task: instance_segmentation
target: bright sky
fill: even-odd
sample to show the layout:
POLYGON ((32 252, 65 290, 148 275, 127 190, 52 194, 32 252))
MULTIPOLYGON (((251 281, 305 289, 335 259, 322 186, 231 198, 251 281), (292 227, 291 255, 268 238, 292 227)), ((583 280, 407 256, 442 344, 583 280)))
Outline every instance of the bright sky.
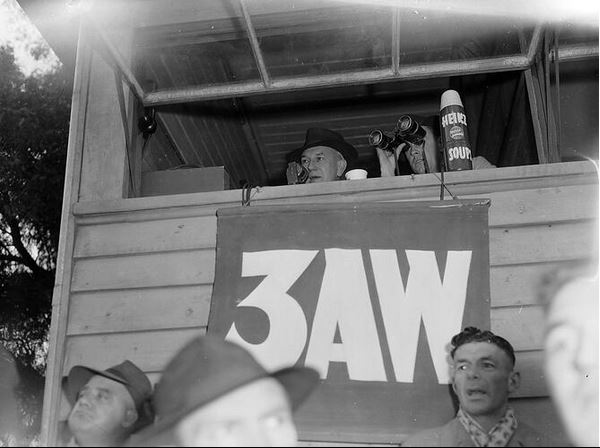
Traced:
MULTIPOLYGON (((455 10, 458 6, 469 11, 479 10, 487 14, 507 14, 507 11, 513 11, 520 16, 525 16, 531 18, 539 18, 541 13, 548 20, 559 20, 567 17, 586 24, 598 26, 599 0, 571 0, 567 2, 563 0, 505 0, 498 2, 480 3, 481 0, 461 0, 450 3, 455 10), (480 5, 492 5, 484 8, 480 5), (544 4, 544 8, 539 7, 544 4)), ((50 70, 60 63, 51 49, 50 57, 37 61, 30 55, 30 49, 40 42, 47 45, 36 27, 32 25, 28 18, 15 0, 0 0, 0 45, 10 44, 15 50, 15 56, 18 64, 27 76, 36 70, 44 72, 50 70)), ((430 0, 424 3, 417 0, 404 0, 405 4, 426 5, 434 9, 444 7, 446 0, 430 0)), ((388 4, 397 4, 399 0, 342 0, 348 2, 388 4)))
POLYGON ((60 63, 54 52, 50 51, 49 57, 37 61, 30 55, 30 49, 42 42, 46 47, 47 44, 35 26, 33 26, 18 4, 16 0, 0 0, 0 45, 6 45, 8 44, 14 48, 16 61, 24 74, 29 75, 35 71, 46 72, 51 70, 60 63))

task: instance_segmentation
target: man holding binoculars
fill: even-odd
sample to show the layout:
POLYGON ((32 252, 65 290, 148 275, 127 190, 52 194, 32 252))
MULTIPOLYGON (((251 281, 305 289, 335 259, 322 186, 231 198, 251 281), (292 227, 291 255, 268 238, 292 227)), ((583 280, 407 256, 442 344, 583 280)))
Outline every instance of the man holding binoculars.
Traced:
POLYGON ((342 179, 345 172, 349 170, 358 156, 356 149, 343 138, 339 133, 323 128, 309 128, 306 133, 305 144, 288 155, 288 168, 286 173, 289 184, 312 183, 328 182, 342 179))
MULTIPOLYGON (((380 164, 381 177, 389 177, 401 174, 398 170, 398 161, 402 153, 408 162, 412 174, 420 174, 441 172, 440 142, 438 116, 433 116, 418 120, 409 115, 401 115, 392 138, 380 130, 371 131, 368 142, 375 148, 380 164)), ((343 179, 343 174, 352 168, 358 156, 356 149, 346 141, 339 133, 323 128, 311 128, 307 130, 304 145, 288 155, 287 179, 289 184, 316 183, 333 181, 343 179)), ((472 157, 473 169, 491 168, 495 166, 482 157, 472 157)))
MULTIPOLYGON (((440 142, 438 116, 432 116, 418 121, 410 115, 402 115, 398 121, 394 138, 389 137, 379 130, 372 131, 369 137, 370 144, 374 146, 379 160, 381 171, 381 177, 389 177, 398 175, 398 159, 403 153, 410 166, 412 174, 420 174, 440 172, 441 168, 440 142)), ((496 167, 483 157, 478 156, 472 158, 473 169, 491 168, 496 167)))

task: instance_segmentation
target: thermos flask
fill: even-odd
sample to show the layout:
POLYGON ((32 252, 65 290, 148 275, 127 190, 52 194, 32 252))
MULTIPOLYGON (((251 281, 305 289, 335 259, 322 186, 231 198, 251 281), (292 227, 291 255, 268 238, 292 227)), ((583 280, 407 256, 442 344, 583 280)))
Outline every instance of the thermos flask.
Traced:
POLYGON ((471 147, 469 139, 467 119, 461 99, 458 93, 454 90, 447 90, 442 94, 440 108, 440 124, 441 134, 446 171, 472 170, 472 156, 471 147))

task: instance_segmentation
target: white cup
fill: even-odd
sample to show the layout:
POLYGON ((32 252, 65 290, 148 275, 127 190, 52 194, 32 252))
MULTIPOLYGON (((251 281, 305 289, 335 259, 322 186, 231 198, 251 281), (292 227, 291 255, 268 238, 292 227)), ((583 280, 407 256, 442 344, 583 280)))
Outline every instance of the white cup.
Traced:
POLYGON ((348 180, 355 180, 366 179, 367 177, 367 171, 363 169, 354 169, 349 171, 345 174, 345 178, 348 180))

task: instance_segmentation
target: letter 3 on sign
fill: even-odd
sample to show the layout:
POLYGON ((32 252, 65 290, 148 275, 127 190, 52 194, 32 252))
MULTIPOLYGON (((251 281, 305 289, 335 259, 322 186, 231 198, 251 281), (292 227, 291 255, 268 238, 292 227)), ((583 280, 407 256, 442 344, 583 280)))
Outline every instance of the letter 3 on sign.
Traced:
POLYGON ((246 341, 238 332, 234 321, 225 339, 236 343, 249 350, 255 358, 269 370, 274 370, 295 364, 299 358, 306 344, 307 332, 306 318, 302 309, 296 300, 286 293, 294 283, 302 274, 319 252, 315 250, 270 250, 272 251, 244 252, 242 260, 242 277, 257 276, 267 276, 246 298, 239 303, 237 307, 256 307, 265 312, 269 320, 269 332, 267 337, 261 344, 252 344, 246 341))

